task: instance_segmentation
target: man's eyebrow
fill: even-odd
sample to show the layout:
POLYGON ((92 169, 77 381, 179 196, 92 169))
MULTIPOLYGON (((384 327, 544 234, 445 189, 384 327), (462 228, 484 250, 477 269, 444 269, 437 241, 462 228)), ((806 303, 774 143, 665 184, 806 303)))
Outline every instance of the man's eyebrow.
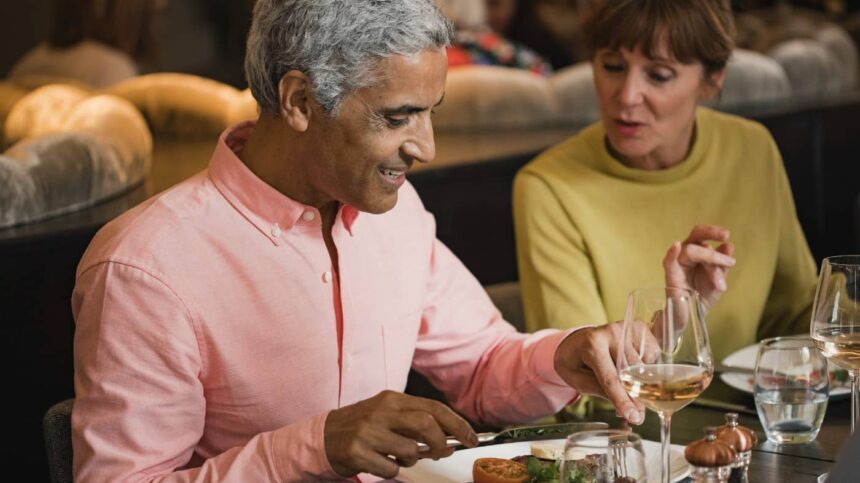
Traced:
MULTIPOLYGON (((388 108, 383 108, 379 110, 379 113, 385 116, 396 115, 410 115, 428 110, 427 107, 418 106, 410 104, 405 104, 400 106, 388 108)), ((444 100, 444 94, 441 99, 433 106, 434 108, 442 104, 444 100)))

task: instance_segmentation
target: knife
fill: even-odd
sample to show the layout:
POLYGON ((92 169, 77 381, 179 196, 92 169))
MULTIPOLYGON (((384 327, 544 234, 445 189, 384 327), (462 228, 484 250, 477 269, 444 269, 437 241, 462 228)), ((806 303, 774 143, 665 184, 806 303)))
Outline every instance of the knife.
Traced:
MULTIPOLYGON (((607 429, 609 424, 601 422, 573 422, 569 423, 565 423, 530 426, 523 426, 513 427, 497 432, 489 432, 477 433, 479 445, 488 443, 499 440, 520 440, 547 439, 551 437, 565 437, 572 433, 581 431, 607 429)), ((460 446, 464 443, 453 437, 449 437, 446 441, 446 446, 450 447, 460 446)), ((418 442, 419 452, 426 451, 430 448, 424 442, 418 442)))
POLYGON ((720 364, 715 365, 715 373, 735 373, 747 375, 754 375, 755 372, 753 368, 733 366, 728 366, 720 364))

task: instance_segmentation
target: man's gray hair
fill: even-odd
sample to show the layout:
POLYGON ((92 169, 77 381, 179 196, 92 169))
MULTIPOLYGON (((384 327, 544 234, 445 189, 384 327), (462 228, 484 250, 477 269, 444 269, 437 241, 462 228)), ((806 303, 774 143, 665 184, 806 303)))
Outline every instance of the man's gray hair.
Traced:
POLYGON ((377 83, 376 61, 394 55, 412 56, 430 48, 442 48, 450 44, 453 34, 452 26, 431 0, 257 0, 248 39, 245 66, 248 84, 263 113, 279 113, 279 85, 281 78, 291 70, 298 70, 309 77, 317 100, 329 115, 335 115, 343 99, 356 90, 377 83))

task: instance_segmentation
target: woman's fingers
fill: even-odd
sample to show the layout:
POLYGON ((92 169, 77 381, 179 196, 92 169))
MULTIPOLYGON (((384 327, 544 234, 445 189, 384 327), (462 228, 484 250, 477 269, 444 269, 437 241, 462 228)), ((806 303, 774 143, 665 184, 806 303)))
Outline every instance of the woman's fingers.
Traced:
POLYGON ((708 241, 726 242, 729 239, 730 233, 728 229, 718 225, 701 224, 695 226, 691 231, 684 243, 685 244, 702 244, 708 241))
POLYGON ((736 262, 733 257, 710 247, 692 244, 684 244, 678 258, 678 262, 685 267, 693 267, 697 265, 711 265, 719 267, 728 268, 734 266, 736 262))

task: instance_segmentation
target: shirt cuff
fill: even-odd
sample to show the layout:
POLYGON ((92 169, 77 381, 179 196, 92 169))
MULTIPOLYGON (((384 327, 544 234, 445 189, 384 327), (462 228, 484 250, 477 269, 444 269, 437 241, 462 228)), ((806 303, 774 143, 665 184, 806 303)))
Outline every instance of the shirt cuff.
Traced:
MULTIPOLYGON (((538 335, 542 332, 556 332, 545 337, 539 343, 541 346, 537 352, 538 356, 536 363, 536 372, 543 378, 546 383, 561 387, 570 388, 570 385, 562 379, 555 369, 555 355, 559 347, 563 341, 577 331, 596 326, 591 325, 573 328, 563 331, 557 331, 550 329, 537 332, 538 335)), ((574 399, 578 399, 578 390, 577 395, 574 399)))
POLYGON ((325 422, 329 412, 327 412, 304 421, 286 426, 275 431, 273 438, 273 458, 278 472, 284 481, 291 481, 303 479, 344 479, 334 472, 326 455, 324 434, 325 428, 325 422))

